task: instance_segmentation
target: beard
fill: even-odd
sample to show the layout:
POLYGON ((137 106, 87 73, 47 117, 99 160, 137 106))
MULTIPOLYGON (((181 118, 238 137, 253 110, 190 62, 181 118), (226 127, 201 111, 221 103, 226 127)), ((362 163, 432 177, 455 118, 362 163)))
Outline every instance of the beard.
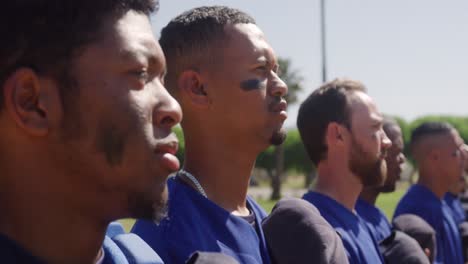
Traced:
POLYGON ((158 224, 163 218, 167 216, 168 207, 167 204, 168 198, 168 194, 167 186, 165 186, 163 191, 159 193, 158 197, 155 197, 146 193, 136 192, 129 196, 128 200, 130 213, 131 217, 141 219, 152 221, 158 224))
POLYGON ((392 183, 394 184, 386 184, 379 189, 380 192, 383 193, 390 193, 395 191, 396 189, 396 183, 392 183))
POLYGON ((351 171, 359 178, 364 187, 373 187, 380 186, 385 182, 387 172, 386 163, 384 159, 380 159, 366 152, 358 142, 353 137, 352 141, 351 156, 349 163, 349 167, 351 171))
POLYGON ((285 141, 286 137, 286 131, 282 128, 279 130, 274 132, 270 139, 270 144, 276 146, 280 145, 285 141))
POLYGON ((385 182, 382 187, 379 187, 379 191, 383 193, 387 193, 394 192, 396 188, 396 177, 391 177, 390 178, 389 173, 387 173, 387 178, 385 182), (390 179, 391 178, 393 179, 390 179))

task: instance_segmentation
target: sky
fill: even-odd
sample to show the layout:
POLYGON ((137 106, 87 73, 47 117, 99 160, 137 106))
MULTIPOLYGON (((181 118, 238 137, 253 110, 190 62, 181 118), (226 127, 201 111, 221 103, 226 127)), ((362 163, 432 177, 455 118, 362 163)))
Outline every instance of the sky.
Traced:
MULTIPOLYGON (((430 114, 468 115, 468 66, 468 1, 464 0, 326 0, 326 32, 328 81, 341 76, 361 81, 365 84, 371 97, 375 100, 381 112, 390 115, 398 116, 410 121, 418 117, 430 114)), ((292 68, 298 71, 303 78, 303 90, 298 97, 300 102, 322 83, 321 70, 320 0, 160 0, 160 11, 152 17, 153 30, 158 38, 160 30, 174 17, 191 8, 206 5, 225 5, 243 10, 253 16, 279 57, 289 58, 292 63, 292 68)), ((289 116, 285 125, 289 128, 295 127, 298 105, 290 105, 288 112, 289 116)))

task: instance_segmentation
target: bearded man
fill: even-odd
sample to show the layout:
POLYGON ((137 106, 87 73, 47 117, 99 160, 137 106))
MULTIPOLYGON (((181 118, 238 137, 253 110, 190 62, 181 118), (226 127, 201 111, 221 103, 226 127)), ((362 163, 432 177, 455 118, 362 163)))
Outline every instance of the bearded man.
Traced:
POLYGON ((301 105, 298 116, 297 125, 307 152, 311 160, 317 168, 318 176, 315 190, 305 194, 303 198, 317 207, 322 215, 335 229, 341 236, 350 263, 383 263, 383 259, 378 249, 377 241, 369 231, 364 222, 354 210, 357 199, 364 186, 380 186, 384 182, 386 175, 385 153, 392 143, 383 131, 383 118, 371 97, 366 94, 366 89, 362 83, 346 79, 337 79, 323 85, 312 93, 301 105))

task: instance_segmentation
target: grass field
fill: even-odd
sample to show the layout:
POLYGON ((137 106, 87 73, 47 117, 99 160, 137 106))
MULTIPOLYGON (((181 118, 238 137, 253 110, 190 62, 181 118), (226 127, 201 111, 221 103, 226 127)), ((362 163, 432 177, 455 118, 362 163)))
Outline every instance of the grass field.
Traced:
MULTIPOLYGON (((392 193, 384 194, 379 195, 376 203, 379 208, 383 210, 388 219, 391 220, 393 216, 394 211, 398 201, 399 201, 406 191, 406 188, 401 188, 396 191, 392 193)), ((271 200, 258 200, 258 203, 264 208, 266 212, 270 213, 277 201, 271 200)), ((126 231, 129 231, 133 225, 135 221, 134 219, 123 219, 118 221, 121 222, 124 227, 126 231)))
POLYGON ((383 210, 388 219, 391 220, 393 216, 395 209, 396 206, 398 202, 405 193, 407 189, 399 189, 392 193, 383 194, 379 195, 379 196, 376 202, 377 207, 378 207, 383 210))

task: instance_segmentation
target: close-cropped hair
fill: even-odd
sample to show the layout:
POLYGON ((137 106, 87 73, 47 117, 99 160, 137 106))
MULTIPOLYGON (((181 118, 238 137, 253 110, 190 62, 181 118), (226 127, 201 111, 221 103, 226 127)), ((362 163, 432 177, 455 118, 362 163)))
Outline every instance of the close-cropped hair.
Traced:
MULTIPOLYGON (((144 14, 148 16, 158 8, 158 0, 74 0, 70 1, 58 0, 14 0, 12 1, 3 1, 0 10, 0 35, 4 37, 0 43, 0 82, 1 88, 11 74, 20 68, 25 67, 30 68, 38 74, 51 76, 57 80, 61 87, 62 93, 66 92, 66 87, 72 83, 71 67, 74 56, 79 55, 80 49, 98 39, 100 35, 99 31, 104 21, 110 17, 122 15, 131 10, 144 14)), ((3 106, 3 88, 0 93, 0 110, 3 106)))
POLYGON ((410 146, 413 151, 414 146, 422 139, 428 136, 442 135, 451 133, 455 128, 450 124, 446 122, 424 122, 414 129, 411 134, 410 145, 410 146))
POLYGON ((350 109, 349 105, 351 96, 356 92, 366 92, 365 86, 360 82, 348 79, 336 79, 324 84, 313 92, 300 106, 297 121, 297 126, 301 136, 303 143, 311 161, 316 165, 322 160, 326 158, 326 154, 328 149, 325 141, 325 137, 328 125, 332 122, 338 123, 350 129, 351 127, 350 109))
POLYGON ((166 77, 167 88, 172 92, 176 86, 176 80, 183 71, 188 70, 199 70, 200 65, 205 64, 209 64, 218 57, 216 51, 224 44, 227 37, 225 33, 225 26, 239 24, 256 24, 255 20, 250 16, 242 11, 224 6, 202 6, 185 12, 170 21, 168 25, 162 29, 159 42, 166 56, 168 69, 166 77))

